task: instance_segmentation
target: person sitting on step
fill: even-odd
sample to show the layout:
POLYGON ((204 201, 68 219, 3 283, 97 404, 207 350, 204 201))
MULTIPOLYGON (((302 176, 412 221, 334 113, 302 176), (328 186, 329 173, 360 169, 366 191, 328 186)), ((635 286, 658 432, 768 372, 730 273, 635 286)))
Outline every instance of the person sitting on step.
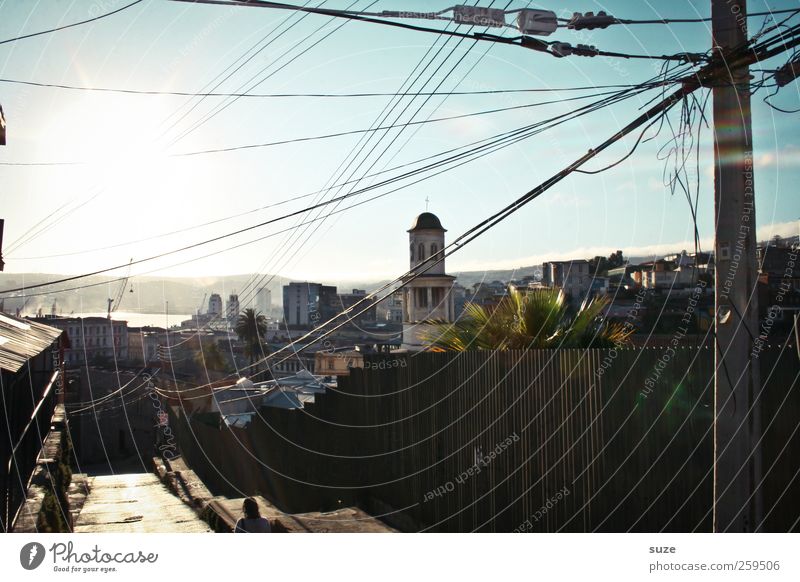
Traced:
POLYGON ((244 499, 243 506, 243 510, 244 516, 237 521, 234 529, 234 533, 271 533, 271 528, 269 520, 261 516, 257 502, 253 498, 249 497, 244 499))

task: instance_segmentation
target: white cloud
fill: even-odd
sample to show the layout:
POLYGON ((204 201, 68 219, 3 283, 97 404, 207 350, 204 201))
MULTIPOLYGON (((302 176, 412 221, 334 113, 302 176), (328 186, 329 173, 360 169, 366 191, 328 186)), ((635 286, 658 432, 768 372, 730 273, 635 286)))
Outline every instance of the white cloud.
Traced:
POLYGON ((789 222, 774 223, 757 228, 757 237, 759 241, 766 240, 771 238, 776 235, 784 237, 794 236, 800 234, 800 221, 787 221, 789 222))

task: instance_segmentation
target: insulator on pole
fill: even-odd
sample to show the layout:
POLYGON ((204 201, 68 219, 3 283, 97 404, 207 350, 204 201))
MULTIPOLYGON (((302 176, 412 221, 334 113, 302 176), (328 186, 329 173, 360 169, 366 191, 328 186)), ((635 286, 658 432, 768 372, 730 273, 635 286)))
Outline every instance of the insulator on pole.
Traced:
POLYGON ((524 34, 547 36, 556 31, 558 26, 556 15, 554 11, 531 9, 524 9, 519 12, 516 23, 518 29, 524 34))
POLYGON ((617 23, 617 19, 603 11, 599 11, 596 15, 592 12, 587 12, 583 14, 575 12, 567 25, 568 28, 576 30, 602 28, 607 28, 609 25, 617 23))

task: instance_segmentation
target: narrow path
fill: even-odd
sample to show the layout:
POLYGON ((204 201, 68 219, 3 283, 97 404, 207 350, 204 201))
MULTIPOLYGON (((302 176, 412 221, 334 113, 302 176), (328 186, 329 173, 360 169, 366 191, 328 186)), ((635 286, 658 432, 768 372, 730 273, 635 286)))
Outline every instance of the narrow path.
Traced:
POLYGON ((154 474, 144 473, 89 477, 88 481, 89 493, 73 528, 76 533, 196 533, 211 532, 207 524, 198 518, 194 511, 168 490, 154 474))

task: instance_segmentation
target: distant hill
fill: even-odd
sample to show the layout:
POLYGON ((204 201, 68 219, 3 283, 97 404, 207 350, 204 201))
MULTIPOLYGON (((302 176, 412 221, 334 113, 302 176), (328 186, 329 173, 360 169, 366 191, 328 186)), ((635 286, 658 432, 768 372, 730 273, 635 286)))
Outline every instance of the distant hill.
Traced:
MULTIPOLYGON (((208 296, 212 293, 220 293, 225 301, 230 293, 237 292, 243 304, 252 299, 256 288, 265 285, 271 290, 273 306, 282 305, 282 286, 291 280, 284 277, 243 274, 223 277, 181 278, 134 277, 130 282, 121 301, 119 309, 127 312, 164 313, 167 301, 171 313, 193 313, 198 309, 204 312, 207 307, 208 296)), ((49 314, 55 300, 57 313, 67 315, 73 312, 104 312, 107 308, 107 298, 116 296, 121 284, 115 277, 94 276, 48 288, 30 290, 34 294, 49 292, 43 296, 37 295, 31 296, 25 305, 23 314, 33 314, 40 308, 49 314), (52 293, 56 290, 83 286, 80 290, 52 293)), ((533 274, 539 267, 532 266, 514 270, 481 271, 452 273, 460 284, 469 287, 481 281, 490 282, 496 280, 505 281, 533 274)), ((57 274, 28 273, 22 274, 0 273, 0 290, 36 284, 64 278, 57 274)), ((318 281, 325 284, 336 285, 341 291, 357 288, 374 291, 389 281, 365 280, 361 281, 343 280, 339 281, 318 281)), ((23 297, 5 298, 4 311, 11 312, 25 303, 23 297)))
MULTIPOLYGON (((169 302, 169 310, 174 313, 193 313, 199 308, 204 312, 207 307, 207 296, 215 292, 223 295, 223 301, 227 299, 227 295, 235 291, 242 295, 241 300, 254 296, 255 287, 252 281, 267 281, 269 277, 245 275, 223 277, 179 278, 136 277, 131 279, 120 304, 119 310, 148 313, 160 313, 166 311, 166 303, 169 302)), ((34 313, 40 306, 44 312, 49 313, 53 302, 57 301, 57 312, 66 315, 72 312, 104 312, 107 308, 107 298, 116 296, 121 283, 114 278, 96 276, 48 288, 31 290, 35 293, 85 286, 79 290, 31 297, 23 313, 34 313)), ((0 273, 0 290, 34 284, 62 278, 62 275, 48 274, 18 274, 0 273)), ((275 277, 267 286, 273 293, 273 302, 280 303, 282 279, 275 277)), ((11 312, 23 303, 22 299, 5 299, 5 310, 11 312)))
MULTIPOLYGON (((282 302, 282 286, 291 280, 280 276, 243 274, 223 277, 216 276, 187 278, 155 277, 133 277, 121 303, 119 310, 147 313, 164 313, 168 301, 170 313, 194 313, 198 308, 205 312, 207 305, 207 296, 213 293, 220 293, 225 301, 230 293, 237 292, 243 305, 247 307, 247 301, 252 299, 256 288, 266 285, 271 290, 273 305, 280 306, 282 302)), ((70 291, 31 297, 22 313, 31 314, 41 307, 45 313, 49 313, 55 300, 58 313, 67 314, 71 312, 104 312, 107 308, 107 298, 116 296, 120 283, 113 277, 94 276, 48 288, 32 290, 33 293, 84 286, 80 291, 70 291)), ((458 283, 468 288, 479 282, 507 281, 540 274, 541 265, 534 265, 515 269, 479 271, 452 272, 458 283)), ((63 275, 35 273, 0 273, 0 290, 35 284, 63 278, 63 275)), ((318 282, 337 286, 341 291, 356 288, 374 291, 389 281, 365 280, 361 281, 345 280, 327 280, 318 282)), ((4 299, 4 311, 11 312, 23 304, 24 299, 13 297, 4 299)), ((654 260, 652 256, 627 257, 632 264, 654 260)), ((798 236, 783 239, 789 243, 798 243, 798 236)))

